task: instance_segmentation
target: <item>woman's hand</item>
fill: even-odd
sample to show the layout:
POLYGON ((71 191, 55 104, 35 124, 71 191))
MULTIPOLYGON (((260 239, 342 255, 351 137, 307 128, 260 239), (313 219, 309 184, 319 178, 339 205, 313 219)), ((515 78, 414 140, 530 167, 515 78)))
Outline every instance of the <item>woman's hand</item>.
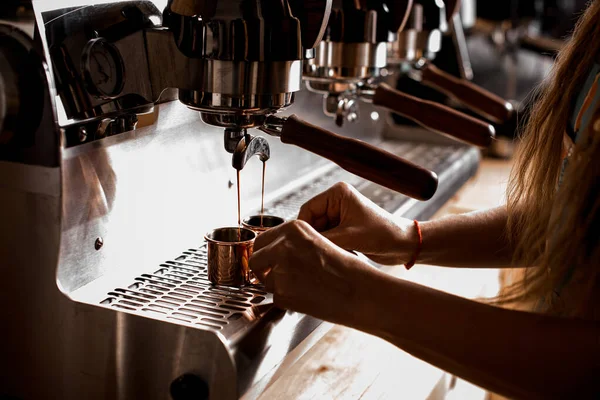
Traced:
POLYGON ((250 259, 250 268, 265 285, 267 290, 274 294, 274 302, 278 307, 312 315, 318 318, 337 323, 352 325, 359 304, 357 291, 365 281, 366 276, 378 275, 379 271, 348 252, 340 248, 321 235, 305 222, 296 220, 272 229, 260 235, 255 241, 254 252, 250 259))
POLYGON ((344 183, 338 183, 326 191, 316 196, 301 207, 298 219, 305 221, 336 245, 348 250, 354 250, 362 253, 377 263, 389 265, 396 265, 405 263, 409 261, 417 246, 418 236, 414 229, 413 221, 403 218, 394 220, 391 214, 382 209, 361 194, 351 185, 344 183))

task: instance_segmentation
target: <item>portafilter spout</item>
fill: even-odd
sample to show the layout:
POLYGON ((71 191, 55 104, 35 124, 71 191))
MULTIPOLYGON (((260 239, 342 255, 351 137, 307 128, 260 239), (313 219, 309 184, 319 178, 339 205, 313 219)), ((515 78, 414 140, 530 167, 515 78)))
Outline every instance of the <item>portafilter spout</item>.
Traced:
POLYGON ((250 158, 257 155, 262 162, 266 162, 270 157, 270 148, 266 139, 259 136, 253 136, 247 133, 245 129, 236 130, 230 129, 226 129, 224 142, 226 151, 232 153, 232 167, 237 170, 242 170, 250 158))

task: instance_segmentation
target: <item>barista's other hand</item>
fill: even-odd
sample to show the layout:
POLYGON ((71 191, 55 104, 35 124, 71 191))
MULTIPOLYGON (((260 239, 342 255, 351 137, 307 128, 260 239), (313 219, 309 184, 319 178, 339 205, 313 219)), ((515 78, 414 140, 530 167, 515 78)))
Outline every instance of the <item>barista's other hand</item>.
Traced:
POLYGON ((398 265, 408 262, 412 256, 417 245, 418 236, 415 230, 413 221, 402 218, 393 219, 392 215, 379 207, 347 183, 337 183, 329 189, 310 200, 301 207, 298 218, 307 222, 324 236, 340 247, 349 250, 354 250, 362 253, 374 261, 385 265, 398 265))
POLYGON ((254 246, 254 250, 249 262, 249 267, 265 285, 267 290, 274 294, 274 303, 279 307, 311 315, 324 320, 347 325, 353 323, 358 306, 356 291, 360 288, 365 276, 377 276, 378 271, 357 257, 335 245, 316 231, 307 222, 295 220, 271 229, 257 237, 254 246))

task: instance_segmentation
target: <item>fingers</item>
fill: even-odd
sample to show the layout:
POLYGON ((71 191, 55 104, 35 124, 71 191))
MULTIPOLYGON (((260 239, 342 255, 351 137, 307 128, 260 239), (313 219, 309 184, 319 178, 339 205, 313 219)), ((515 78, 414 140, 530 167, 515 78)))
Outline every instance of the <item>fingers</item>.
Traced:
POLYGON ((327 230, 336 225, 339 224, 339 221, 335 222, 334 221, 330 221, 330 218, 326 215, 325 215, 315 218, 310 222, 300 219, 298 219, 308 223, 316 230, 320 232, 323 231, 327 230))
POLYGON ((330 199, 331 194, 328 190, 314 197, 301 206, 297 219, 302 220, 313 226, 317 230, 321 230, 325 229, 329 221, 328 214, 328 210, 330 206, 329 197, 330 199))
POLYGON ((292 241, 298 245, 300 236, 298 232, 309 230, 314 230, 305 221, 291 221, 269 230, 259 236, 255 241, 253 253, 249 261, 249 269, 256 275, 259 280, 267 285, 267 287, 272 286, 269 276, 274 269, 281 263, 285 263, 288 258, 289 245, 292 241))
POLYGON ((270 256, 271 252, 268 247, 258 251, 254 251, 249 261, 249 266, 250 270, 254 273, 259 280, 264 283, 266 282, 266 278, 274 266, 274 264, 271 260, 270 256))
POLYGON ((270 229, 262 233, 255 239, 254 246, 254 253, 269 245, 279 238, 283 236, 284 233, 287 228, 287 226, 292 221, 290 221, 276 227, 270 229))
POLYGON ((265 277, 263 281, 261 281, 265 284, 265 289, 267 292, 275 294, 276 287, 275 285, 276 269, 272 268, 265 277))
POLYGON ((287 240, 288 232, 300 221, 289 221, 277 227, 268 230, 257 237, 254 244, 253 253, 249 261, 249 268, 257 277, 260 281, 266 284, 269 282, 268 277, 270 273, 285 257, 284 241, 287 240))
POLYGON ((302 206, 298 215, 298 219, 307 222, 316 230, 321 232, 334 227, 340 223, 342 205, 344 198, 353 193, 353 189, 349 184, 341 182, 336 184, 324 192, 314 197, 302 206))

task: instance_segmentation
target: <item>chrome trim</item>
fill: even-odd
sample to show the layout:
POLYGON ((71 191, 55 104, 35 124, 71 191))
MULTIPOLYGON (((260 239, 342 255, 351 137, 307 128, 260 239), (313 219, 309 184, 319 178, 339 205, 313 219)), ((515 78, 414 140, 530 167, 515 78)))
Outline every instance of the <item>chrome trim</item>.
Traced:
POLYGON ((366 42, 358 43, 347 43, 327 41, 321 41, 316 49, 316 54, 315 58, 305 62, 304 71, 304 79, 309 80, 354 82, 369 78, 377 74, 380 69, 386 66, 386 43, 370 43, 366 42))
POLYGON ((429 59, 433 58, 435 54, 439 52, 441 48, 442 34, 442 30, 422 31, 409 29, 398 33, 398 38, 395 42, 387 43, 387 60, 388 64, 393 65, 410 62, 409 63, 418 61, 422 59, 429 59))

